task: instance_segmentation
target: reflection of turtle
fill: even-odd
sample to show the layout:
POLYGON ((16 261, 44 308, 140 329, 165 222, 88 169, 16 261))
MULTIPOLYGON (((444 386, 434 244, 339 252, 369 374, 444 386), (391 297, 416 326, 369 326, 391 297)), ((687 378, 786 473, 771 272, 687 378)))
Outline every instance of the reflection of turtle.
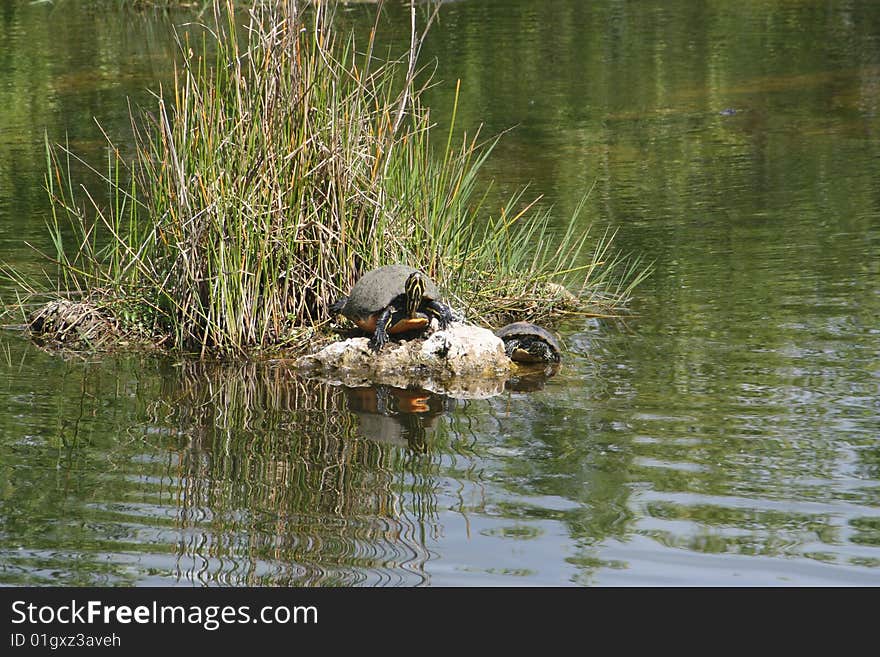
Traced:
POLYGON ((437 318, 441 329, 445 329, 453 320, 449 307, 439 301, 440 295, 434 283, 418 270, 404 265, 388 265, 365 273, 354 285, 348 297, 343 297, 330 306, 331 312, 343 314, 365 331, 372 334, 369 345, 373 351, 379 351, 388 340, 388 334, 402 333, 427 327, 432 316, 437 318))
POLYGON ((494 333, 504 341, 506 354, 514 361, 528 363, 555 363, 560 361, 561 355, 561 348, 557 339, 550 331, 531 323, 522 321, 509 324, 494 333))
POLYGON ((540 391, 544 388, 548 380, 556 374, 560 368, 560 363, 556 362, 545 363, 543 367, 539 367, 531 366, 518 368, 517 373, 510 377, 505 383, 505 390, 524 393, 540 391))
POLYGON ((428 446, 427 438, 433 433, 438 417, 443 413, 451 409, 452 400, 443 395, 416 388, 401 389, 386 385, 379 385, 372 387, 344 388, 349 408, 359 419, 359 434, 370 440, 408 447, 416 451, 425 451, 428 446))

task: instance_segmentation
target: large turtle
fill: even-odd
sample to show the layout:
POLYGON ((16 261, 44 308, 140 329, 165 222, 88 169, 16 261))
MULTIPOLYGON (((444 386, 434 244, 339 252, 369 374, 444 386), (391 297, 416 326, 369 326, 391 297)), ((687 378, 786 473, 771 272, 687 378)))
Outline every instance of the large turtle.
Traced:
POLYGON ((494 333, 505 343, 505 351, 509 358, 517 362, 532 363, 558 363, 561 358, 561 347, 556 337, 548 330, 529 322, 520 321, 506 325, 494 333))
POLYGON ((340 313, 354 322, 360 328, 371 335, 370 348, 377 352, 389 341, 389 334, 401 333, 426 328, 433 316, 437 318, 441 329, 447 328, 453 319, 450 308, 440 301, 440 294, 433 282, 425 275, 412 267, 397 264, 384 266, 366 273, 354 285, 349 295, 338 300, 329 307, 331 312, 340 313))

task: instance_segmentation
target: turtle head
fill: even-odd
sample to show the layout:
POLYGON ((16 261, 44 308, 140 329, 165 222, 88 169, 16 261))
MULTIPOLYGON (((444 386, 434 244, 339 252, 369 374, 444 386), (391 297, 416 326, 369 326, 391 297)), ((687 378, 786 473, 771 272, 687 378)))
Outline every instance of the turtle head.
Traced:
POLYGON ((409 317, 413 317, 416 313, 421 305, 426 286, 425 278, 420 272, 416 271, 409 275, 405 283, 406 312, 409 317))

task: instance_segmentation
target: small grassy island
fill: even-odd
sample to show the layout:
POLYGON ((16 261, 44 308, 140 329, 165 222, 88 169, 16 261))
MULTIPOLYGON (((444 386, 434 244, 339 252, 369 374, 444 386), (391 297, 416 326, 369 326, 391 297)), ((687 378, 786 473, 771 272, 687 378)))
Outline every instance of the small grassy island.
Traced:
POLYGON ((405 263, 427 273, 443 292, 447 302, 470 322, 496 327, 515 320, 550 321, 569 314, 613 314, 621 311, 646 271, 637 261, 612 255, 609 235, 592 242, 573 216, 562 233, 550 231, 550 214, 519 192, 495 213, 476 192, 478 174, 496 141, 476 134, 456 136, 454 110, 446 144, 431 143, 432 119, 421 99, 430 79, 419 63, 419 49, 433 17, 413 7, 410 49, 399 59, 382 58, 376 51, 375 30, 364 45, 337 31, 331 3, 300 2, 259 3, 245 18, 229 3, 216 1, 204 24, 178 36, 181 56, 171 88, 158 91, 154 108, 132 113, 134 151, 128 160, 112 142, 106 171, 101 174, 109 204, 71 179, 71 161, 78 157, 67 148, 47 144, 47 189, 53 206, 49 225, 56 252, 47 255, 57 271, 46 288, 7 267, 4 271, 23 292, 14 312, 22 313, 35 338, 73 348, 97 349, 118 345, 148 345, 201 357, 241 358, 281 352, 301 353, 331 337, 333 316, 328 309, 365 272, 384 264, 405 263))

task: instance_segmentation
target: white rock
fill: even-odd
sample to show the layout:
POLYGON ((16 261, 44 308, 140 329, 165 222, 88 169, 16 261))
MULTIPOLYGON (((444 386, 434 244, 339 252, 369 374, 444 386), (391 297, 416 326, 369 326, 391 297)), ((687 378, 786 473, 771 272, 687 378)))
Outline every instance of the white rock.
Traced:
POLYGON ((331 344, 316 353, 297 359, 296 366, 338 383, 349 385, 386 384, 402 388, 415 385, 424 389, 460 398, 488 397, 501 393, 514 368, 504 351, 503 342, 488 329, 454 322, 450 327, 421 338, 399 342, 392 340, 377 354, 370 350, 368 338, 353 338, 331 344))

